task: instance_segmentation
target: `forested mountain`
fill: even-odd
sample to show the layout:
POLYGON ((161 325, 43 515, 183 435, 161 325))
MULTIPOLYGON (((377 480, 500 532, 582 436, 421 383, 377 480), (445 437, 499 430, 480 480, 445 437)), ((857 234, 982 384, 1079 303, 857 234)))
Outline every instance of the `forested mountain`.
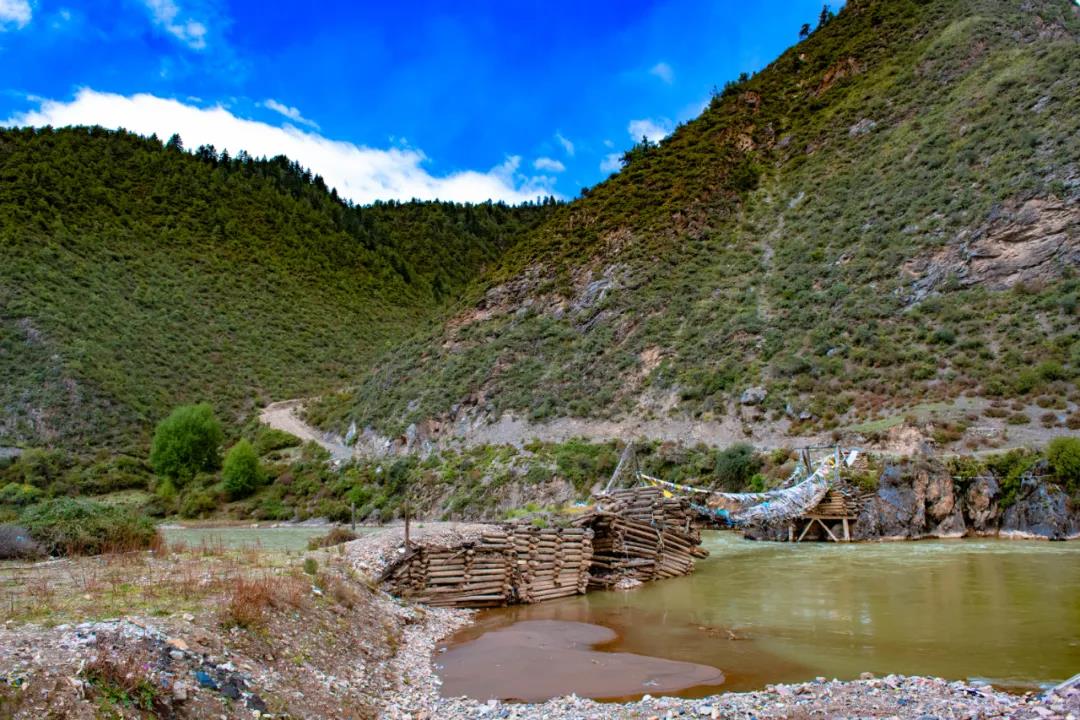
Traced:
POLYGON ((363 208, 346 205, 317 177, 284 158, 266 160, 220 155, 209 147, 187 154, 180 145, 97 128, 0 130, 0 444, 53 444, 76 448, 141 444, 157 421, 176 403, 209 400, 233 422, 249 417, 254 407, 269 400, 315 394, 352 382, 380 352, 433 320, 468 281, 550 213, 554 202, 513 208, 501 204, 387 203, 363 208))
POLYGON ((645 142, 626 154, 626 168, 567 206, 558 207, 528 238, 510 248, 496 269, 474 285, 452 322, 388 354, 354 391, 329 398, 310 413, 324 427, 342 430, 352 421, 390 433, 427 418, 459 421, 468 413, 494 419, 509 411, 534 420, 631 416, 699 420, 738 415, 745 424, 780 422, 790 432, 819 431, 958 396, 1006 399, 1068 411, 1077 398, 1080 237, 1080 9, 1066 0, 849 0, 846 6, 760 73, 725 85, 703 114, 657 145, 645 142))

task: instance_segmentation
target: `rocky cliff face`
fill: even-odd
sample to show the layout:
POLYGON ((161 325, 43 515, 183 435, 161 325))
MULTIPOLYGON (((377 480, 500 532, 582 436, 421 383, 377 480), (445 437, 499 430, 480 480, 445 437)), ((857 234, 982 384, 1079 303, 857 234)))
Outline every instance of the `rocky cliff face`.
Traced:
MULTIPOLYGON (((878 490, 864 501, 858 520, 852 525, 852 537, 857 540, 956 538, 967 536, 992 536, 1055 540, 1080 539, 1080 507, 1060 488, 1031 475, 1024 476, 1019 490, 1011 502, 1005 503, 1005 494, 998 480, 992 476, 980 477, 965 483, 955 482, 944 466, 932 460, 921 458, 907 463, 887 467, 880 478, 878 490)), ((746 536, 758 539, 783 540, 787 538, 786 527, 753 528, 746 536)))

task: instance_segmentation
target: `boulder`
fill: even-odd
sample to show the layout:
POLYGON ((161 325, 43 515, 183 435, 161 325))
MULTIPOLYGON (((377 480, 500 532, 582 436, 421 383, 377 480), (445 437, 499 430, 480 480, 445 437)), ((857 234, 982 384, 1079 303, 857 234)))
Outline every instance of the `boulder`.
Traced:
POLYGON ((767 396, 767 392, 765 388, 760 386, 756 386, 745 389, 739 398, 742 405, 757 405, 763 402, 767 396))

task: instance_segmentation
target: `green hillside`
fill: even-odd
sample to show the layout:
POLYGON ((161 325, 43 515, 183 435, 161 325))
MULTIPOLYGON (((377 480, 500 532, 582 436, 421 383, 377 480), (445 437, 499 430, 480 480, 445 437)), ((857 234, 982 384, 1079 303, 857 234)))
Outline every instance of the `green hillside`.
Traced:
POLYGON ((433 321, 468 281, 551 211, 551 206, 458 205, 447 203, 392 203, 360 208, 347 207, 322 181, 286 159, 221 158, 211 147, 189 154, 155 140, 96 128, 53 129, 0 131, 0 444, 58 445, 73 448, 143 445, 155 422, 177 403, 209 400, 230 422, 245 420, 259 403, 323 392, 351 381, 391 344, 433 321))
POLYGON ((443 329, 421 334, 383 359, 355 390, 325 399, 310 415, 326 427, 342 429, 352 420, 396 433, 415 420, 446 416, 462 401, 492 418, 510 410, 537 421, 558 417, 672 416, 708 419, 738 413, 749 423, 789 419, 795 432, 861 421, 923 403, 969 395, 1064 407, 1065 396, 1076 402, 1080 351, 1078 316, 1080 250, 1080 12, 1067 0, 1008 2, 996 0, 851 0, 841 13, 757 74, 722 88, 704 113, 656 146, 641 144, 626 155, 627 167, 554 214, 507 253, 495 271, 471 287, 454 320, 443 329), (756 385, 768 391, 760 411, 739 404, 741 392, 756 385))

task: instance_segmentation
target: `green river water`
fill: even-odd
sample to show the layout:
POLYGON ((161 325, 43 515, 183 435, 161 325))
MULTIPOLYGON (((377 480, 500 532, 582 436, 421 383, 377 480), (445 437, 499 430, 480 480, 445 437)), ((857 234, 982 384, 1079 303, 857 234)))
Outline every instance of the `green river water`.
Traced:
MULTIPOLYGON (((976 539, 851 544, 751 542, 733 533, 710 532, 703 542, 711 553, 691 576, 651 583, 630 592, 599 592, 537 605, 519 606, 481 613, 477 623, 451 639, 436 655, 446 695, 499 696, 499 678, 520 677, 522 672, 542 680, 544 665, 559 664, 557 653, 535 666, 516 666, 511 653, 492 668, 480 640, 528 620, 590 623, 614 631, 616 638, 592 648, 604 652, 629 653, 711 666, 723 672, 723 684, 687 688, 676 694, 695 696, 723 690, 758 689, 769 683, 805 681, 820 676, 852 680, 864 672, 939 676, 951 679, 984 680, 1006 689, 1028 689, 1058 682, 1080 671, 1080 542, 1059 543, 976 539)), ((620 692, 619 698, 649 693, 647 685, 638 692, 620 692)), ((529 623, 533 630, 558 623, 529 623)), ((557 687, 539 694, 560 694, 557 687)))

